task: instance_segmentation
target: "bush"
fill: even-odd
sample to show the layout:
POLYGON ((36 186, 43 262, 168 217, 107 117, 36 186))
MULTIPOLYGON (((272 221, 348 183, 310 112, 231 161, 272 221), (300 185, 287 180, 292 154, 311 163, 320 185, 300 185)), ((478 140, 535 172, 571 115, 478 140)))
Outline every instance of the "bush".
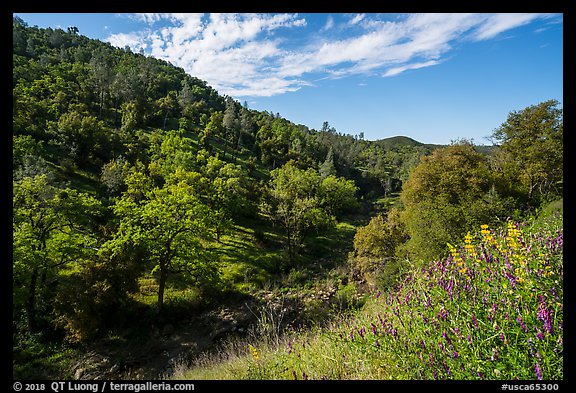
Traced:
POLYGON ((424 157, 421 163, 413 172, 404 186, 400 196, 405 208, 402 214, 402 220, 410 237, 405 248, 412 259, 426 261, 442 258, 446 255, 446 243, 453 243, 461 241, 469 228, 485 224, 492 225, 507 219, 510 212, 514 210, 517 201, 510 196, 498 192, 499 180, 495 171, 491 169, 488 157, 476 151, 473 145, 465 140, 444 148, 435 150, 431 156, 424 157))
POLYGON ((354 238, 354 248, 355 252, 353 262, 353 270, 357 276, 363 279, 367 279, 374 287, 376 284, 374 278, 378 277, 377 281, 388 281, 385 274, 394 274, 396 264, 395 260, 398 255, 399 246, 407 240, 407 236, 405 231, 405 227, 400 221, 399 211, 393 207, 388 213, 387 217, 380 215, 373 217, 366 226, 358 228, 354 238))

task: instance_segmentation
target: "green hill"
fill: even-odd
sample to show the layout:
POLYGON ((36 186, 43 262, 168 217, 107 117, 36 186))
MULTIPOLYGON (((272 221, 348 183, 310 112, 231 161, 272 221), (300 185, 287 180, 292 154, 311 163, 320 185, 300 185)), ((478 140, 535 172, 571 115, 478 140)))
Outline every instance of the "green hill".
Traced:
POLYGON ((389 149, 400 146, 423 146, 424 144, 406 136, 395 136, 373 141, 374 144, 381 147, 385 149, 389 149))
MULTIPOLYGON (((384 358, 377 360, 374 347, 356 338, 367 335, 368 323, 361 334, 354 326, 316 333, 313 329, 329 326, 343 315, 369 312, 373 288, 392 288, 416 259, 417 250, 444 250, 447 240, 464 238, 463 227, 528 215, 562 192, 562 171, 556 161, 563 151, 556 134, 532 140, 557 144, 535 151, 546 152, 546 157, 511 146, 510 154, 491 161, 485 156, 497 149, 464 143, 451 146, 427 145, 402 135, 371 142, 336 130, 327 123, 319 131, 269 112, 251 109, 170 63, 82 36, 74 29, 39 28, 13 17, 12 240, 13 375, 15 379, 156 379, 171 375, 201 355, 241 342, 239 355, 248 369, 238 369, 241 378, 321 378, 430 377, 407 360, 400 372, 387 365, 401 349, 390 342, 384 358), (308 342, 298 342, 301 365, 277 344, 293 345, 289 332, 299 332, 296 338, 314 337, 320 344, 309 347, 326 358, 303 351, 308 342), (375 362, 365 373, 335 365, 364 362, 375 362), (319 351, 325 343, 332 352, 319 351), (341 362, 341 353, 353 360, 341 362), (286 360, 290 368, 277 369, 286 360), (341 337, 353 333, 351 342, 341 337)), ((553 344, 547 340, 544 362, 538 363, 549 377, 558 377, 557 356, 546 352, 553 344)), ((559 255, 543 249, 555 277, 559 277, 559 255)), ((484 363, 508 376, 514 366, 484 363)), ((528 368, 525 347, 517 362, 528 368)), ((362 322, 377 323, 373 315, 362 317, 362 322)), ((538 317, 526 312, 534 325, 538 317)), ((555 106, 549 101, 544 112, 555 106)))

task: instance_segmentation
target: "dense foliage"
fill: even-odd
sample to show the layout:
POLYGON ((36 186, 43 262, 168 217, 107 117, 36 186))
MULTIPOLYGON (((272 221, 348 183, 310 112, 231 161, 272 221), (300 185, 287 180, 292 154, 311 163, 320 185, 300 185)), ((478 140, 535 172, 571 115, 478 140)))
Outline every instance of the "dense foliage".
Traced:
MULTIPOLYGON (((480 148, 464 140, 446 146, 426 145, 403 136, 374 141, 336 131, 327 121, 319 131, 299 125, 270 112, 252 110, 169 63, 79 35, 78 29, 39 29, 13 17, 13 327, 15 365, 20 366, 41 353, 71 345, 89 345, 90 341, 142 327, 133 317, 144 308, 147 324, 177 319, 168 293, 194 293, 192 298, 181 296, 188 310, 224 302, 233 295, 251 295, 271 283, 298 282, 300 276, 315 281, 311 271, 324 273, 335 266, 343 271, 341 294, 367 283, 369 288, 392 289, 409 263, 444 259, 453 251, 446 245, 462 243, 468 230, 484 225, 496 228, 510 218, 517 219, 562 196, 563 172, 562 109, 552 100, 513 113, 493 135, 500 145, 480 148), (353 228, 350 236, 341 228, 353 228)), ((554 378, 554 359, 537 364, 554 378)), ((544 298, 546 311, 556 306, 544 298)))
POLYGON ((195 368, 182 372, 177 378, 202 379, 277 379, 300 380, 308 379, 481 380, 533 380, 558 381, 564 379, 563 244, 562 211, 557 211, 523 223, 510 221, 499 227, 490 227, 484 224, 470 231, 462 242, 452 245, 450 254, 445 258, 419 266, 408 267, 395 288, 387 292, 374 291, 361 310, 338 318, 326 328, 291 332, 277 345, 267 345, 265 340, 245 342, 235 347, 219 359, 199 358, 195 368))

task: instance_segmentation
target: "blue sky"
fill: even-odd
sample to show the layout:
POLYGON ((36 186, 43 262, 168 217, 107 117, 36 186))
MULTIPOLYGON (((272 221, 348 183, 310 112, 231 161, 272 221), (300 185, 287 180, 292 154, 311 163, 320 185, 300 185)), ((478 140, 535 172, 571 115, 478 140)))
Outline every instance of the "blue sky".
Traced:
POLYGON ((61 28, 76 26, 82 35, 108 42, 119 47, 129 46, 134 50, 169 61, 206 82, 221 94, 231 96, 252 108, 276 113, 296 123, 320 130, 325 120, 340 132, 354 134, 364 133, 365 139, 375 140, 403 134, 424 143, 446 144, 461 138, 471 139, 477 144, 490 144, 488 136, 507 119, 508 113, 551 99, 563 102, 563 14, 486 14, 476 13, 438 14, 434 13, 414 14, 339 13, 329 14, 189 14, 17 13, 30 26, 61 28))

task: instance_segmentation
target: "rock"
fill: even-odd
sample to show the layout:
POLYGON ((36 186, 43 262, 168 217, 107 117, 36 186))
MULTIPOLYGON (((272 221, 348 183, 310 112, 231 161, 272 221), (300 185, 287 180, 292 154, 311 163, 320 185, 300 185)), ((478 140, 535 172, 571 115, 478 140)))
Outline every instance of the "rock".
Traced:
POLYGON ((76 380, 80 379, 83 375, 85 370, 82 368, 78 368, 75 372, 74 377, 76 380))
POLYGON ((120 368, 118 364, 115 364, 110 368, 109 373, 116 373, 119 369, 120 368))

